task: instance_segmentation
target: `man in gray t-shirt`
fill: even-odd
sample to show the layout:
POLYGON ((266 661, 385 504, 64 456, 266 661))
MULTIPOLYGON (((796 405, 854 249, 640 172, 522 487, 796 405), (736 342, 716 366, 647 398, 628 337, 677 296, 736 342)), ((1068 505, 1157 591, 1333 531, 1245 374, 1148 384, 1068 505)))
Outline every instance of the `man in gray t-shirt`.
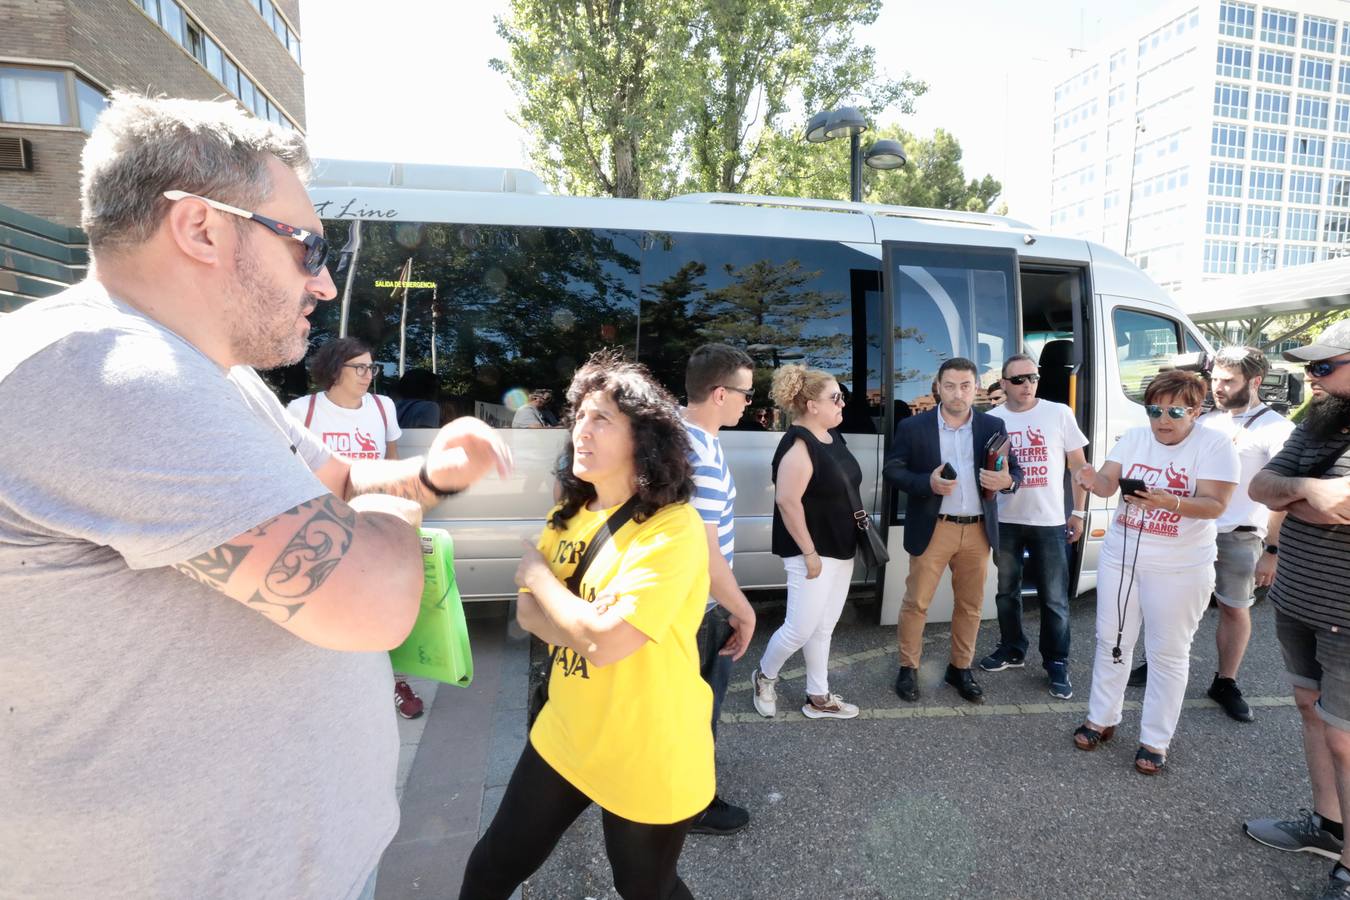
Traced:
POLYGON ((378 860, 399 824, 394 788, 398 749, 387 650, 403 641, 416 615, 423 577, 416 531, 422 511, 510 458, 491 430, 469 418, 440 432, 427 459, 349 463, 332 455, 281 407, 252 370, 298 360, 304 353, 308 311, 335 295, 317 219, 298 175, 308 162, 301 139, 221 104, 115 95, 86 146, 82 203, 94 261, 90 280, 9 316, 0 330, 0 403, 10 424, 0 458, 0 894, 28 897, 166 898, 170 897, 357 898, 371 890, 378 860))
POLYGON ((558 425, 557 419, 548 407, 552 399, 552 392, 546 389, 538 389, 530 392, 527 403, 521 406, 513 415, 512 428, 522 429, 535 428, 552 428, 558 425))

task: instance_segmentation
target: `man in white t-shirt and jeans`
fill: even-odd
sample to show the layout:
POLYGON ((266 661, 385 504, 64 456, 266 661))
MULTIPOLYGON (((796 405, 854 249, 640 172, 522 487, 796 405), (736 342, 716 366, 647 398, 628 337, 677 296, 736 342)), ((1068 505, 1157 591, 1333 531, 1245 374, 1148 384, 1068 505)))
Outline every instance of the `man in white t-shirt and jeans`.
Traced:
MULTIPOLYGON (((734 504, 737 493, 719 436, 720 429, 738 424, 753 399, 753 360, 743 351, 722 343, 697 347, 687 364, 685 425, 689 437, 695 489, 691 502, 704 522, 709 543, 710 595, 698 636, 701 672, 713 692, 712 727, 715 737, 721 704, 730 682, 732 665, 744 655, 752 637, 756 622, 754 611, 735 579, 732 569, 734 554, 734 504)), ((749 812, 722 799, 719 791, 706 810, 693 822, 692 833, 725 835, 740 831, 749 823, 749 812)))
POLYGON ((1039 365, 1028 354, 1015 354, 1004 361, 1001 382, 1007 400, 988 412, 1005 422, 1013 451, 1024 473, 1021 488, 1014 495, 999 494, 999 545, 995 555, 998 572, 997 603, 1000 637, 997 648, 979 662, 982 669, 991 672, 1024 666, 1029 643, 1023 631, 1021 597, 1024 553, 1030 552, 1037 565, 1037 590, 1041 605, 1039 648, 1052 696, 1069 700, 1073 694, 1068 668, 1070 640, 1068 544, 1079 540, 1084 530, 1086 491, 1073 481, 1073 508, 1066 521, 1064 498, 1065 464, 1074 473, 1086 463, 1084 449, 1088 442, 1068 406, 1036 397, 1039 365))

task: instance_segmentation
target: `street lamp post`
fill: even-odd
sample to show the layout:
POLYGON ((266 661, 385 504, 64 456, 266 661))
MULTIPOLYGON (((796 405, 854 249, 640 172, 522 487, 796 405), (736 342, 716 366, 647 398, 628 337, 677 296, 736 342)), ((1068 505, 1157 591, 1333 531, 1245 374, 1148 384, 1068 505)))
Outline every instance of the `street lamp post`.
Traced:
POLYGON ((1138 136, 1147 132, 1147 130, 1142 120, 1137 117, 1132 137, 1131 148, 1131 158, 1127 186, 1126 225, 1124 244, 1121 254, 1128 258, 1132 226, 1132 206, 1133 202, 1135 166, 1138 153, 1138 136))
POLYGON ((822 143, 847 135, 849 139, 850 197, 851 202, 861 202, 863 165, 878 170, 893 170, 906 165, 907 159, 903 146, 899 142, 886 139, 876 141, 862 149, 860 135, 870 126, 862 115, 855 107, 840 107, 836 109, 818 112, 808 120, 805 133, 806 141, 813 143, 822 143))

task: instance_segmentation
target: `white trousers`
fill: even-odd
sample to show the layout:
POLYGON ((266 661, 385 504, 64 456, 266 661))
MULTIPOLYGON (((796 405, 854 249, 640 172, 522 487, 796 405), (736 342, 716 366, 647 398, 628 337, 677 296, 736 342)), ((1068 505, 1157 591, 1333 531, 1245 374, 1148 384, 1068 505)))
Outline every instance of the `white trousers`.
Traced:
POLYGON ((1112 652, 1121 626, 1116 598, 1123 567, 1113 560, 1103 559, 1098 564, 1096 646, 1087 719, 1102 728, 1119 724, 1122 718, 1122 708, 1134 649, 1142 622, 1144 626, 1148 676, 1142 708, 1140 743, 1166 752, 1180 716, 1188 679, 1191 644, 1214 588, 1213 564, 1176 571, 1150 571, 1141 566, 1135 571, 1132 588, 1128 564, 1125 568, 1119 603, 1124 609, 1120 662, 1114 662, 1112 652))
POLYGON ((854 566, 853 561, 821 557, 821 572, 816 578, 807 580, 804 557, 797 556, 784 559, 787 579, 787 610, 785 622, 772 636, 765 650, 759 666, 761 674, 769 678, 776 678, 785 662, 799 649, 803 652, 807 675, 807 694, 819 696, 828 694, 828 659, 832 634, 846 600, 854 566))

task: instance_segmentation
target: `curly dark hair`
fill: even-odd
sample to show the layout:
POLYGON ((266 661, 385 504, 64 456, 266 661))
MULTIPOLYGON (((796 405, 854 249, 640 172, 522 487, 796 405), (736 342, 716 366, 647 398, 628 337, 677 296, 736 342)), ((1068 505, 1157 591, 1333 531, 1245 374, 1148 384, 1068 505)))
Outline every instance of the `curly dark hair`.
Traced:
POLYGON ((603 350, 595 353, 575 373, 567 391, 568 407, 565 420, 569 433, 556 475, 561 488, 560 506, 549 519, 549 526, 559 530, 585 505, 596 498, 595 487, 572 474, 574 448, 570 430, 575 422, 576 411, 587 395, 597 392, 607 393, 629 422, 633 438, 638 501, 632 518, 641 523, 666 506, 688 501, 693 494, 692 468, 689 461, 690 445, 676 401, 653 377, 645 366, 626 360, 617 351, 603 350))

